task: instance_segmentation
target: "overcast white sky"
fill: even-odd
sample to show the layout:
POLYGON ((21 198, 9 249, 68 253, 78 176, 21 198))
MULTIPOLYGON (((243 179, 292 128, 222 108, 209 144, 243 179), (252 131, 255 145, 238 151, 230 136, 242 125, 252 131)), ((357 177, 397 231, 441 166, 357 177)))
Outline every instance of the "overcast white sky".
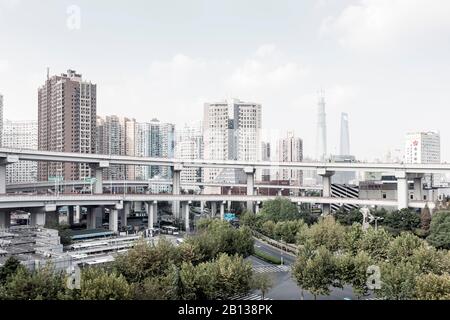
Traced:
POLYGON ((450 161, 450 148, 446 147, 450 140, 449 111, 450 89, 450 0, 314 0, 296 1, 236 0, 174 0, 156 1, 70 0, 0 0, 0 91, 5 99, 4 117, 11 119, 32 119, 37 117, 37 88, 44 83, 47 65, 53 74, 59 74, 70 68, 82 73, 84 78, 98 84, 98 115, 119 114, 145 121, 155 118, 180 125, 202 119, 202 103, 232 97, 263 103, 263 127, 274 131, 294 130, 304 140, 305 153, 313 156, 315 149, 317 91, 322 88, 326 95, 329 151, 338 152, 340 112, 349 112, 351 150, 360 160, 382 158, 389 149, 402 147, 405 132, 421 130, 437 130, 441 132, 443 160, 450 161), (80 30, 67 28, 67 7, 77 5, 81 10, 80 30))

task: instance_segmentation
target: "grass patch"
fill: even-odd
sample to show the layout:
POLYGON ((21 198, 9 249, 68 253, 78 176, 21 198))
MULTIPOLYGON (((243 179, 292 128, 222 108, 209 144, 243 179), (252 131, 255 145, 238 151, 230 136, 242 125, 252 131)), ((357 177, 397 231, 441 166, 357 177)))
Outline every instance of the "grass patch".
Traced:
POLYGON ((281 263, 281 259, 277 257, 275 257, 260 250, 256 249, 255 250, 254 255, 260 259, 270 263, 280 265, 281 263))

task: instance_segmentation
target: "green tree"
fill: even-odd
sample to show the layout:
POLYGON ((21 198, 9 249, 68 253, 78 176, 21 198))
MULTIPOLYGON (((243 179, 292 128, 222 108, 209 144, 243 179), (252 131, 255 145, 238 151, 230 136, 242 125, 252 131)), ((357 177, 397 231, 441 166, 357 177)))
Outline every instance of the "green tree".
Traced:
POLYGON ((273 200, 266 201, 260 213, 262 219, 266 221, 269 220, 276 222, 281 221, 296 220, 302 217, 301 216, 298 210, 296 205, 289 200, 284 198, 277 198, 273 200))
POLYGON ((431 274, 422 275, 417 277, 416 284, 416 289, 415 294, 417 299, 422 300, 450 300, 450 275, 447 273, 441 275, 431 274))
POLYGON ((416 236, 409 232, 402 232, 399 236, 395 238, 389 243, 387 251, 387 257, 390 261, 394 263, 410 259, 413 254, 415 250, 425 245, 425 242, 416 236))
POLYGON ((414 231, 415 229, 420 227, 420 214, 419 214, 412 210, 406 208, 400 210, 391 212, 386 215, 382 224, 395 234, 397 234, 403 231, 414 231))
POLYGON ((434 213, 431 221, 430 230, 430 234, 427 238, 428 242, 437 248, 450 249, 450 211, 443 211, 434 213))
MULTIPOLYGON (((310 226, 305 235, 304 240, 309 241, 316 247, 323 246, 329 250, 333 252, 339 250, 343 243, 345 231, 345 227, 336 222, 332 216, 328 216, 319 219, 318 223, 310 226)), ((304 244, 303 242, 298 244, 304 244)))
POLYGON ((4 265, 0 267, 0 285, 1 285, 5 284, 9 277, 16 273, 17 270, 23 267, 18 259, 12 256, 5 261, 4 265))
POLYGON ((381 228, 376 230, 373 228, 369 228, 364 234, 363 238, 361 240, 360 245, 360 249, 367 252, 371 258, 375 261, 382 261, 386 259, 387 255, 388 247, 392 237, 387 231, 381 228))
POLYGON ((354 223, 352 226, 348 227, 344 235, 343 240, 343 249, 347 252, 353 255, 354 255, 359 251, 361 246, 361 242, 364 237, 364 232, 360 223, 354 223))
POLYGON ((310 243, 306 242, 305 245, 299 247, 296 260, 292 268, 292 274, 301 290, 301 300, 304 300, 304 288, 309 280, 306 267, 309 260, 314 254, 314 251, 310 243))
POLYGON ((56 272, 51 264, 49 264, 37 271, 30 272, 24 268, 18 268, 16 272, 8 277, 7 281, 0 292, 0 299, 23 300, 57 300, 63 296, 64 296, 66 287, 65 284, 65 277, 62 273, 56 272))
POLYGON ((256 273, 253 275, 252 282, 252 288, 261 292, 262 300, 264 300, 267 293, 273 286, 273 279, 268 274, 264 273, 256 273))
POLYGON ((343 225, 347 225, 349 226, 355 223, 362 223, 362 215, 358 209, 350 210, 350 211, 343 209, 345 208, 341 208, 335 212, 334 216, 337 222, 341 223, 343 225))
POLYGON ((338 274, 337 278, 341 282, 341 286, 348 284, 352 286, 355 296, 359 299, 362 297, 367 295, 369 290, 367 286, 367 272, 368 268, 372 263, 369 255, 365 252, 361 251, 354 256, 348 253, 337 257, 337 268, 338 274))
POLYGON ((381 288, 375 291, 376 295, 385 299, 392 300, 406 300, 413 299, 415 295, 416 279, 419 274, 419 269, 410 262, 390 263, 392 262, 384 262, 380 264, 381 282, 381 288))
POLYGON ((131 283, 140 282, 150 276, 159 276, 164 274, 173 263, 178 265, 181 263, 180 252, 175 246, 168 241, 163 239, 160 239, 155 247, 151 247, 150 245, 143 241, 138 242, 135 246, 124 254, 118 255, 114 264, 115 269, 126 278, 127 281, 131 283))
POLYGON ((133 291, 131 287, 123 276, 114 272, 109 272, 102 268, 94 267, 82 270, 81 277, 81 289, 75 289, 74 292, 75 299, 84 300, 127 300, 132 298, 133 291))
POLYGON ((338 273, 336 261, 334 255, 325 246, 321 246, 313 253, 311 257, 305 261, 295 265, 294 270, 294 277, 296 278, 299 286, 301 282, 301 288, 312 293, 316 299, 318 295, 328 295, 330 292, 330 286, 337 285, 336 280, 338 277, 338 273), (300 267, 305 267, 301 272, 300 267))

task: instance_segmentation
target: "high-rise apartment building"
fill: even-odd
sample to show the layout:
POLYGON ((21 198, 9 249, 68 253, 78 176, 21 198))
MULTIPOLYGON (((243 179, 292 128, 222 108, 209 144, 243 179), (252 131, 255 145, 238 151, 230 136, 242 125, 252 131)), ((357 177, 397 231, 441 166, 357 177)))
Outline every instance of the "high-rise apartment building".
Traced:
POLYGON ((325 103, 325 99, 322 93, 319 98, 318 107, 317 129, 316 144, 316 159, 320 161, 326 160, 327 152, 327 135, 326 120, 325 103))
MULTIPOLYGON (((260 104, 243 102, 234 98, 233 100, 214 103, 205 103, 204 108, 204 158, 214 160, 235 160, 256 161, 261 159, 261 128, 262 108, 260 104)), ((204 170, 204 181, 213 181, 224 170, 220 169, 208 168, 204 170)))
MULTIPOLYGON (((12 121, 6 120, 3 125, 2 146, 6 148, 15 148, 37 150, 38 144, 38 125, 37 121, 12 121)), ((31 183, 37 181, 37 162, 27 161, 21 161, 7 166, 6 171, 7 183, 31 183)))
MULTIPOLYGON (((135 155, 127 152, 129 149, 126 142, 133 141, 134 144, 134 137, 130 139, 129 135, 134 135, 134 129, 128 132, 127 128, 129 128, 128 123, 135 124, 135 120, 114 115, 103 117, 97 116, 97 134, 96 153, 100 154, 117 155, 135 155)), ((128 171, 126 165, 112 165, 111 167, 103 171, 105 179, 118 180, 124 180, 128 179, 127 173, 128 171)))
MULTIPOLYGON (((295 136, 293 132, 288 132, 286 137, 279 139, 277 147, 277 154, 279 162, 299 162, 303 161, 303 140, 295 136)), ((277 173, 277 180, 289 180, 292 185, 302 185, 303 179, 302 170, 284 169, 280 169, 277 173)))
MULTIPOLYGON (((158 119, 154 119, 150 122, 146 123, 136 123, 134 130, 134 155, 144 157, 169 158, 174 158, 175 140, 175 125, 168 123, 161 123, 158 119)), ((171 172, 170 168, 163 166, 135 166, 135 179, 140 180, 146 180, 157 177, 162 178, 167 178, 171 177, 171 172)))
MULTIPOLYGON (((47 73, 47 79, 42 87, 38 91, 38 149, 46 151, 86 153, 96 153, 96 85, 82 80, 82 75, 77 73, 72 69, 65 74, 50 77, 47 73)), ((91 170, 88 164, 58 163, 38 163, 38 179, 44 181, 54 177, 59 177, 65 180, 80 180, 91 176, 91 170)))
MULTIPOLYGON (((203 143, 203 132, 201 123, 190 126, 186 125, 182 128, 176 130, 175 147, 175 159, 187 159, 191 160, 198 159, 203 159, 204 146, 203 143)), ((202 168, 185 168, 181 173, 181 180, 186 183, 201 182, 202 176, 202 168)))
MULTIPOLYGON (((262 154, 261 159, 263 161, 271 161, 271 146, 270 142, 262 142, 261 145, 261 150, 262 154)), ((261 181, 270 181, 271 177, 271 169, 269 168, 265 168, 261 170, 261 181)))

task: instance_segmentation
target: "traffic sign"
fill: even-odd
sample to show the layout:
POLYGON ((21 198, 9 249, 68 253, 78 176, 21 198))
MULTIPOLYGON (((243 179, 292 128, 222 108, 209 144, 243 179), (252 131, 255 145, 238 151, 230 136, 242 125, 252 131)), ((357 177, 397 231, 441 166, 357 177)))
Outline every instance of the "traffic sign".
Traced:
POLYGON ((57 182, 62 181, 65 179, 61 176, 50 176, 49 178, 48 176, 48 181, 53 182, 57 182))
POLYGON ((227 213, 224 215, 224 219, 228 221, 231 221, 235 219, 236 217, 236 215, 232 213, 227 213))

